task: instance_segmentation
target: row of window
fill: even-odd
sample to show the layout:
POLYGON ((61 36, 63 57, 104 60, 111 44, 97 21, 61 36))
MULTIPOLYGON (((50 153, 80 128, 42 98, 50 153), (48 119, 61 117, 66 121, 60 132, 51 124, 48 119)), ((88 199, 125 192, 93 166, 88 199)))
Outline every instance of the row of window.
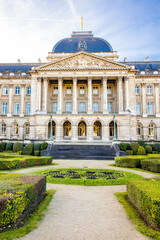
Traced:
MULTIPOLYGON (((152 94, 152 86, 147 86, 147 94, 152 94)), ((135 94, 139 94, 140 93, 140 89, 139 86, 135 86, 135 94)))
MULTIPOLYGON (((8 103, 2 103, 2 114, 7 114, 8 107, 8 103)), ((18 103, 14 103, 14 114, 19 114, 20 108, 20 104, 18 103)), ((31 106, 31 104, 30 103, 26 103, 26 111, 25 112, 28 116, 30 114, 31 106)))
MULTIPOLYGON (((93 95, 98 95, 99 91, 99 90, 98 86, 94 86, 93 89, 93 95)), ((83 86, 81 86, 79 90, 80 95, 84 95, 85 93, 85 87, 83 86)), ((72 87, 67 87, 66 89, 66 93, 67 95, 71 95, 72 93, 72 87)), ((108 95, 112 94, 112 88, 111 87, 107 87, 107 93, 108 95)), ((54 87, 53 92, 54 95, 57 95, 58 93, 58 87, 54 87)))
MULTIPOLYGON (((15 87, 15 95, 20 95, 20 87, 15 87)), ((3 95, 8 95, 8 87, 4 87, 3 90, 3 95)), ((27 95, 31 95, 31 87, 27 87, 27 95)))
MULTIPOLYGON (((147 105, 147 114, 149 115, 153 115, 154 114, 153 111, 154 113, 153 108, 153 102, 148 102, 147 105)), ((141 103, 137 102, 136 105, 136 114, 139 115, 141 114, 141 110, 140 107, 141 103)))
MULTIPOLYGON (((13 123, 12 126, 12 134, 14 135, 18 135, 19 133, 19 128, 17 123, 13 123)), ((30 124, 28 123, 27 122, 24 126, 24 133, 25 135, 29 135, 30 131, 30 124)), ((7 124, 3 123, 1 125, 1 135, 5 135, 6 133, 6 125, 7 124)))
MULTIPOLYGON (((148 136, 152 137, 156 137, 156 125, 154 123, 150 123, 148 127, 148 136)), ((137 126, 137 134, 139 137, 143 137, 143 125, 140 123, 138 123, 137 126)))
MULTIPOLYGON (((86 103, 84 102, 80 102, 79 105, 79 112, 86 112, 86 103)), ((71 102, 67 102, 66 105, 66 112, 72 112, 72 104, 71 102)), ((93 112, 99 112, 99 104, 98 102, 94 102, 93 105, 93 112)), ((58 109, 58 102, 54 102, 53 105, 53 112, 56 113, 58 109)), ((107 108, 108 112, 112 112, 112 103, 110 102, 107 103, 107 108)))

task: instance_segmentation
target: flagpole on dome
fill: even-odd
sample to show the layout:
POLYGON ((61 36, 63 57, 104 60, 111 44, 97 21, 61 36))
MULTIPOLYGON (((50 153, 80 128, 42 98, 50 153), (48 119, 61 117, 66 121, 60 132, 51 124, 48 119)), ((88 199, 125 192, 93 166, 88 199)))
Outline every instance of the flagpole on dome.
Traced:
POLYGON ((81 31, 83 31, 83 16, 81 16, 81 31))

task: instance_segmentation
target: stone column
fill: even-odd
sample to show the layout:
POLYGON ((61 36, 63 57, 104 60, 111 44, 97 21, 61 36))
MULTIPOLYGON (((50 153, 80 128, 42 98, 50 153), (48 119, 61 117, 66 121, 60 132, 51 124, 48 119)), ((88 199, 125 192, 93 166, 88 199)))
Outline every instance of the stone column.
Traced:
POLYGON ((128 82, 128 77, 125 77, 124 79, 124 83, 125 87, 124 85, 125 91, 125 113, 128 109, 129 111, 129 95, 128 82))
POLYGON ((62 114, 62 85, 63 81, 62 77, 59 77, 58 80, 58 109, 57 114, 62 114))
POLYGON ((90 77, 88 77, 88 112, 86 113, 91 114, 93 114, 92 101, 92 78, 90 77))
POLYGON ((159 103, 159 85, 157 82, 155 85, 154 83, 155 89, 155 109, 156 117, 160 117, 160 113, 159 106, 160 108, 159 103))
POLYGON ((21 106, 20 113, 20 117, 24 117, 25 110, 24 109, 25 105, 24 107, 25 101, 24 102, 25 94, 25 84, 21 84, 21 106))
POLYGON ((143 112, 143 117, 147 117, 147 108, 146 104, 147 106, 146 99, 146 84, 142 84, 142 111, 143 109, 142 114, 143 112))
POLYGON ((9 85, 9 101, 8 112, 7 117, 11 117, 12 115, 12 103, 13 89, 13 85, 9 85))
POLYGON ((87 136, 87 141, 90 142, 94 141, 93 140, 93 125, 87 125, 87 134, 86 138, 87 136))
POLYGON ((37 80, 37 76, 32 76, 31 81, 31 115, 34 115, 35 113, 38 109, 38 91, 37 87, 38 83, 37 80))
POLYGON ((38 84, 38 109, 36 110, 41 111, 42 103, 42 80, 39 76, 39 78, 37 78, 38 84))
POLYGON ((73 107, 72 114, 77 114, 77 77, 74 77, 73 80, 73 107))
POLYGON ((76 125, 72 125, 72 141, 76 141, 74 142, 78 141, 78 126, 76 125))
POLYGON ((102 81, 103 87, 103 99, 102 106, 103 114, 108 114, 107 103, 108 99, 106 98, 108 98, 107 93, 107 77, 103 77, 103 81, 102 79, 103 83, 102 81))
POLYGON ((123 114, 124 113, 123 104, 123 90, 122 77, 118 77, 118 96, 119 110, 119 114, 123 114))
POLYGON ((43 92, 43 111, 46 115, 47 112, 47 108, 48 98, 48 78, 44 77, 46 78, 43 78, 44 87, 43 92))

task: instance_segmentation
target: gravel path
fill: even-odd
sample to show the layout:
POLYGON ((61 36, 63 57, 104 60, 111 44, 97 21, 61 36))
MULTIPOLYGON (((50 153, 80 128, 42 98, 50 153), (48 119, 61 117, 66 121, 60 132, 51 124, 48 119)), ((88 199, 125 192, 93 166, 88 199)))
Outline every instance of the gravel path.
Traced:
MULTIPOLYGON (((90 187, 70 185, 47 184, 47 189, 53 189, 57 190, 46 214, 43 220, 40 224, 38 228, 23 238, 23 240, 96 240, 149 240, 150 238, 144 236, 134 229, 135 227, 128 218, 122 206, 114 195, 115 192, 122 192, 126 191, 126 186, 102 186, 90 187)), ((54 160, 60 165, 50 167, 52 168, 82 168, 86 167, 91 168, 102 168, 119 169, 114 167, 107 166, 115 161, 88 161, 80 160, 76 161, 70 160, 54 160)), ((128 169, 123 169, 121 170, 137 173, 145 177, 153 177, 157 175, 128 169)), ((33 169, 25 169, 16 172, 23 173, 30 173, 33 169)), ((34 168, 35 170, 51 168, 49 167, 34 168)))

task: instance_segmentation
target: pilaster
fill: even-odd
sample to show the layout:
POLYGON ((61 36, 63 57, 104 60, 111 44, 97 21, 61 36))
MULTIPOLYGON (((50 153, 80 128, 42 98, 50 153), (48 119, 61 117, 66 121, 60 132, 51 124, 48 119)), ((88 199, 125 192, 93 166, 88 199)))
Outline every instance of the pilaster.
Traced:
POLYGON ((155 88, 155 109, 156 117, 160 117, 159 104, 159 84, 157 83, 154 84, 155 88))
POLYGON ((24 111, 25 113, 24 107, 25 101, 24 103, 25 93, 25 84, 21 84, 21 104, 20 117, 24 117, 24 111))
POLYGON ((59 77, 58 80, 58 109, 57 114, 62 114, 62 85, 63 81, 62 77, 59 77))
POLYGON ((77 79, 75 76, 73 79, 73 109, 72 114, 77 114, 77 79))
POLYGON ((88 112, 86 113, 91 114, 93 114, 92 99, 92 78, 90 77, 88 77, 88 112))
POLYGON ((123 106, 124 108, 123 103, 123 84, 122 86, 123 82, 122 81, 123 77, 119 76, 121 77, 118 77, 118 96, 119 110, 119 114, 123 114, 124 113, 124 109, 123 106))
POLYGON ((147 111, 146 104, 147 106, 146 99, 146 84, 142 84, 142 109, 143 117, 147 117, 147 111))
POLYGON ((43 78, 43 87, 44 85, 43 92, 43 100, 42 104, 43 108, 42 107, 43 113, 47 114, 45 113, 47 113, 47 109, 48 95, 48 78, 44 77, 46 78, 43 78))
POLYGON ((102 104, 103 110, 103 114, 108 114, 107 104, 108 100, 107 97, 108 99, 107 92, 107 77, 103 77, 102 83, 103 85, 103 100, 102 104))
POLYGON ((7 117, 12 117, 12 104, 13 90, 13 86, 11 83, 9 86, 9 101, 8 112, 7 117))

